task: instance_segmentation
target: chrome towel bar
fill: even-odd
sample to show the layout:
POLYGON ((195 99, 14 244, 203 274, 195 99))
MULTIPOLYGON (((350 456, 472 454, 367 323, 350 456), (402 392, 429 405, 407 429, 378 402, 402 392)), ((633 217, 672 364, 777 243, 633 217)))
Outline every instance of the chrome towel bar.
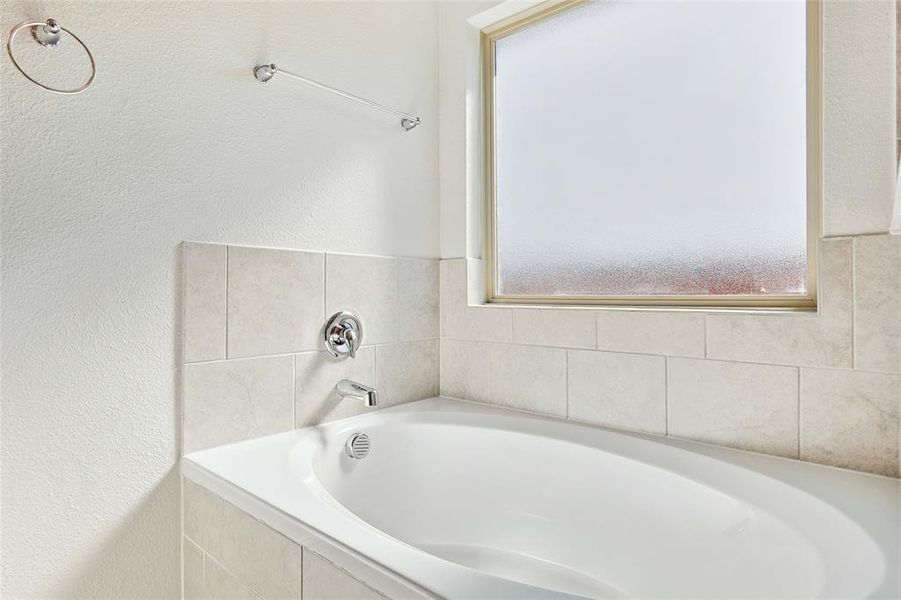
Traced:
POLYGON ((278 74, 291 78, 376 109, 396 115, 401 116, 401 125, 407 132, 421 123, 420 117, 411 115, 339 89, 319 82, 309 78, 286 71, 273 64, 257 65, 253 70, 254 77, 264 84, 278 74))

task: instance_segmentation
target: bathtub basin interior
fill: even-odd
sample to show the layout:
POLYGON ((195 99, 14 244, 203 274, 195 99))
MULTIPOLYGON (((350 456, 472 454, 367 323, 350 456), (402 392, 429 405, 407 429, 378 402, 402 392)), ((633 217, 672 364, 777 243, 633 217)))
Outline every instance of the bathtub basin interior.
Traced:
POLYGON ((612 454, 568 443, 563 456, 557 440, 486 429, 431 424, 401 431, 377 430, 369 432, 374 452, 364 461, 350 461, 330 447, 319 453, 314 467, 318 481, 342 505, 372 526, 402 541, 437 556, 500 576, 579 595, 610 597, 657 597, 665 595, 720 598, 740 590, 745 598, 815 598, 823 588, 826 573, 813 544, 800 533, 764 510, 681 476, 612 454))
POLYGON ((488 579, 524 586, 507 597, 525 597, 523 590, 536 590, 535 598, 551 595, 603 598, 865 598, 897 589, 897 540, 890 533, 880 538, 873 526, 896 527, 898 484, 886 479, 732 451, 632 435, 444 399, 433 399, 318 427, 197 453, 195 464, 251 492, 255 496, 442 597, 469 597, 488 579), (373 449, 363 461, 349 458, 342 447, 348 436, 359 431, 369 435, 373 449), (835 485, 842 492, 842 502, 831 502, 821 494, 835 485), (277 484, 279 470, 292 482, 287 486, 277 484), (886 513, 874 520, 873 508, 886 513))

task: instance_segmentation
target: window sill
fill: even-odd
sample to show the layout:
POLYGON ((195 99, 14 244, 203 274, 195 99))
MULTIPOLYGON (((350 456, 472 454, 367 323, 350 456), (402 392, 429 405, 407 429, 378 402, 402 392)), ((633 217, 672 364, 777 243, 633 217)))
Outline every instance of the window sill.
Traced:
POLYGON ((732 314, 739 314, 785 316, 819 316, 818 306, 785 307, 717 306, 683 306, 661 305, 630 305, 547 303, 523 303, 512 301, 489 301, 471 307, 525 310, 546 310, 624 312, 687 313, 732 314))

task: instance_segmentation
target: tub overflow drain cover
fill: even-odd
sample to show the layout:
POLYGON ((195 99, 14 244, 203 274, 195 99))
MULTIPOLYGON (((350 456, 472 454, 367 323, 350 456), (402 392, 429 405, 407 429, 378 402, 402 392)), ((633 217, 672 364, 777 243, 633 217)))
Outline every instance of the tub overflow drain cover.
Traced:
POLYGON ((370 441, 369 436, 363 433, 353 433, 347 440, 345 444, 345 451, 350 458, 358 460, 365 458, 368 454, 370 450, 370 441))

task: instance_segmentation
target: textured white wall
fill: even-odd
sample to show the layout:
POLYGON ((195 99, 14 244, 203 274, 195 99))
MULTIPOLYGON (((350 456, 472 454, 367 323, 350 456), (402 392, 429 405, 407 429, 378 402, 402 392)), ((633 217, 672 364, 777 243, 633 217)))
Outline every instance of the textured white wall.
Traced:
MULTIPOLYGON (((439 5, 439 114, 441 144, 439 151, 441 225, 441 258, 453 258, 467 256, 480 257, 481 200, 477 193, 481 188, 480 156, 470 150, 480 144, 479 116, 481 108, 477 74, 471 64, 478 59, 478 34, 475 28, 467 25, 466 19, 500 4, 497 0, 464 0, 457 2, 444 2, 439 5)), ((524 10, 530 3, 523 3, 524 10)))
MULTIPOLYGON (((178 306, 180 274, 179 242, 186 239, 402 256, 438 256, 437 146, 437 11, 433 3, 310 3, 6 2, 0 22, 3 35, 19 20, 52 16, 82 36, 97 56, 99 72, 95 88, 75 98, 50 95, 27 82, 2 58, 2 214, 3 288, 2 597, 175 597, 178 592, 179 509, 175 467, 178 450, 178 306), (406 135, 394 119, 287 80, 261 85, 251 78, 250 67, 267 60, 423 116, 424 124, 406 135)), ((81 67, 72 44, 51 53, 23 42, 21 50, 38 75, 72 81, 81 67)))

